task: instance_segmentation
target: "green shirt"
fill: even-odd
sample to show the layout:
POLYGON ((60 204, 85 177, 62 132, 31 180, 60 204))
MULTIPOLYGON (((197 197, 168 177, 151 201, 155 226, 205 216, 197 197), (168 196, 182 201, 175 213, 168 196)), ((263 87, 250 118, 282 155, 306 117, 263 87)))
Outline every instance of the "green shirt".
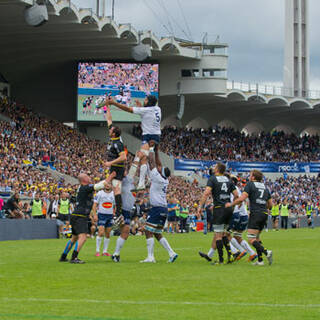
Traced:
POLYGON ((68 199, 64 200, 62 199, 60 200, 60 204, 59 213, 62 214, 69 214, 69 201, 68 199))
POLYGON ((180 212, 180 216, 183 218, 187 218, 189 214, 189 208, 187 207, 181 207, 180 212))
POLYGON ((287 216, 289 216, 289 212, 288 205, 282 205, 281 208, 280 215, 284 217, 287 216))
POLYGON ((32 208, 32 216, 38 216, 43 215, 42 210, 42 204, 41 200, 38 200, 38 201, 34 199, 33 201, 32 208))
POLYGON ((271 215, 274 216, 278 216, 279 214, 279 205, 276 205, 272 207, 271 215))
POLYGON ((177 209, 175 211, 176 216, 179 217, 180 215, 180 205, 178 204, 176 204, 177 209))

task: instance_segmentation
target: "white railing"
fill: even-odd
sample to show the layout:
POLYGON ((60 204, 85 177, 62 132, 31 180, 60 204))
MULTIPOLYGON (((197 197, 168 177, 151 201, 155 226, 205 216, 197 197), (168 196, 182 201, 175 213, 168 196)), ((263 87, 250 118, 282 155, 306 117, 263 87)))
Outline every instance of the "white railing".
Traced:
MULTIPOLYGON (((238 90, 249 93, 256 94, 271 95, 276 96, 295 97, 294 90, 293 88, 287 88, 279 86, 266 85, 262 84, 255 83, 243 82, 227 81, 227 90, 238 90)), ((320 100, 320 90, 310 90, 302 94, 301 98, 313 100, 320 100)))

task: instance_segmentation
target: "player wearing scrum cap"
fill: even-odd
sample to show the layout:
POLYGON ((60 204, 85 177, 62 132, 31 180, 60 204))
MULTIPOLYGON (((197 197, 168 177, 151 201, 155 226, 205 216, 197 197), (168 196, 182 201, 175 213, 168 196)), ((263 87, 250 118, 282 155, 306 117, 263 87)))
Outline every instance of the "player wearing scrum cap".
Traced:
POLYGON ((136 107, 130 107, 116 102, 109 98, 106 103, 110 105, 113 105, 124 111, 131 113, 137 114, 141 116, 142 136, 142 143, 140 157, 136 158, 135 160, 140 162, 140 176, 138 185, 137 190, 141 190, 145 189, 145 180, 147 173, 148 169, 147 164, 147 158, 149 154, 151 148, 160 143, 161 129, 160 130, 161 114, 161 110, 159 106, 157 106, 157 98, 152 95, 148 95, 144 101, 143 107, 140 102, 136 99, 136 107))
POLYGON ((273 261, 273 254, 271 250, 267 250, 262 244, 260 239, 260 235, 263 229, 268 218, 268 209, 270 210, 272 207, 272 201, 271 196, 269 191, 263 182, 263 175, 260 171, 256 170, 252 170, 250 174, 249 181, 246 185, 242 194, 238 199, 236 199, 231 203, 226 203, 226 208, 228 208, 239 205, 248 198, 250 202, 250 215, 248 225, 248 238, 250 243, 256 250, 258 257, 258 261, 254 262, 253 265, 263 266, 264 264, 262 254, 266 256, 270 266, 273 261))
POLYGON ((105 180, 100 182, 96 184, 91 184, 91 180, 89 176, 83 173, 81 173, 78 178, 80 185, 77 190, 76 201, 75 207, 72 214, 71 213, 70 223, 72 227, 72 238, 68 241, 66 246, 60 258, 59 262, 68 262, 67 256, 75 243, 75 247, 70 262, 71 263, 81 264, 85 262, 79 259, 78 260, 78 255, 85 242, 87 238, 88 224, 88 218, 92 209, 93 203, 93 197, 94 191, 98 191, 104 189, 107 183, 105 180))

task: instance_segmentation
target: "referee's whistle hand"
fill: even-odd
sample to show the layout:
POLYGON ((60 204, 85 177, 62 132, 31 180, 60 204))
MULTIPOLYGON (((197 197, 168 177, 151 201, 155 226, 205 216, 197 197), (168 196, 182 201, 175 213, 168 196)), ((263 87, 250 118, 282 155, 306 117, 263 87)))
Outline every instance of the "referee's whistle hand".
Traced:
POLYGON ((227 203, 226 202, 225 207, 228 208, 232 207, 232 204, 231 203, 227 203))

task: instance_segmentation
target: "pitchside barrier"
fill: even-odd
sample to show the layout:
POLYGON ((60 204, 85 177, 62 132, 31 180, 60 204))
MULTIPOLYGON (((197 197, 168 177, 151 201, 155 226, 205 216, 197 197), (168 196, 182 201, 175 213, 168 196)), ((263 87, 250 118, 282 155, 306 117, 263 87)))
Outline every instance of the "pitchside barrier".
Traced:
POLYGON ((49 220, 45 219, 41 220, 36 219, 26 220, 2 219, 0 219, 0 241, 13 240, 21 240, 44 239, 51 239, 58 238, 58 231, 57 222, 54 220, 49 220))
MULTIPOLYGON (((35 219, 27 220, 0 219, 0 241, 13 240, 21 240, 44 239, 53 239, 58 238, 58 229, 57 225, 56 220, 46 220, 48 219, 38 220, 35 219)), ((288 229, 291 229, 294 223, 298 228, 303 228, 308 227, 308 221, 306 217, 301 217, 297 218, 288 218, 288 229)), ((317 217, 312 217, 312 227, 320 227, 320 216, 315 216, 317 217)), ((203 231, 207 224, 203 221, 197 221, 197 231, 203 231)), ((272 229, 272 223, 271 218, 269 215, 268 225, 268 229, 272 229)), ((279 229, 281 226, 281 217, 279 220, 279 229)))

